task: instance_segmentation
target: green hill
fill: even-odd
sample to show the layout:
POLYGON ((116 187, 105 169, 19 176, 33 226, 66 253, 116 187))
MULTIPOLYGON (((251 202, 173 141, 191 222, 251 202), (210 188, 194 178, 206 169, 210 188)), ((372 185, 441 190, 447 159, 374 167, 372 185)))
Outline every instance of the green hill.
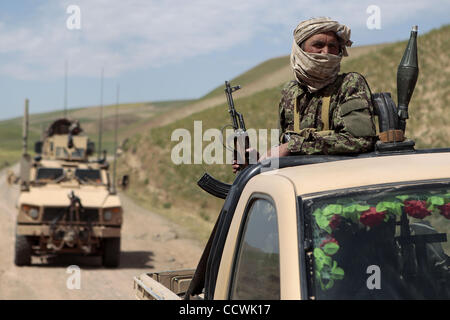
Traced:
MULTIPOLYGON (((144 205, 159 211, 175 221, 185 225, 198 234, 199 238, 206 239, 223 202, 207 194, 195 184, 205 170, 221 181, 232 182, 234 178, 229 165, 175 165, 171 160, 171 150, 179 141, 171 142, 171 133, 180 128, 187 129, 193 137, 194 121, 202 121, 203 132, 210 128, 220 128, 230 122, 222 86, 216 89, 201 99, 213 101, 218 104, 214 107, 203 106, 197 113, 185 114, 174 121, 162 122, 162 126, 149 128, 134 136, 127 142, 125 154, 121 161, 120 169, 121 173, 129 173, 133 182, 128 192, 133 197, 144 205), (212 100, 223 95, 223 100, 212 100)), ((449 146, 450 130, 445 124, 450 123, 450 114, 444 110, 448 109, 449 78, 448 53, 450 49, 450 26, 446 26, 420 36, 418 40, 419 62, 420 73, 416 89, 410 104, 410 119, 407 124, 407 136, 416 140, 417 148, 449 146)), ((266 62, 232 80, 233 85, 241 84, 243 88, 236 93, 235 101, 238 111, 244 114, 248 128, 260 129, 277 128, 277 112, 281 86, 291 78, 289 72, 269 84, 261 85, 263 78, 269 78, 276 73, 281 74, 283 70, 289 70, 289 57, 280 57, 266 62)), ((373 92, 387 91, 391 92, 396 102, 396 71, 407 41, 368 47, 354 48, 354 54, 342 61, 342 72, 355 71, 365 75, 373 92)), ((193 105, 198 105, 200 101, 194 101, 193 105)), ((210 144, 203 142, 203 148, 210 144)))

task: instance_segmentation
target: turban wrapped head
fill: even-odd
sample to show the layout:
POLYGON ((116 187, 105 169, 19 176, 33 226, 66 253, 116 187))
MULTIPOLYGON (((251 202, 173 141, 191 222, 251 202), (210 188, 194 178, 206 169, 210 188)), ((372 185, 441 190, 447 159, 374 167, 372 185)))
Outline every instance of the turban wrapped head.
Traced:
POLYGON ((293 33, 294 37, 291 55, 291 66, 293 69, 296 80, 306 86, 310 92, 315 92, 335 81, 340 70, 340 62, 343 56, 349 56, 346 47, 351 46, 352 42, 350 38, 351 31, 348 27, 328 18, 315 18, 301 22, 296 28, 293 33), (334 32, 338 39, 340 46, 340 55, 311 53, 305 52, 301 47, 302 43, 313 35, 328 32, 334 32))

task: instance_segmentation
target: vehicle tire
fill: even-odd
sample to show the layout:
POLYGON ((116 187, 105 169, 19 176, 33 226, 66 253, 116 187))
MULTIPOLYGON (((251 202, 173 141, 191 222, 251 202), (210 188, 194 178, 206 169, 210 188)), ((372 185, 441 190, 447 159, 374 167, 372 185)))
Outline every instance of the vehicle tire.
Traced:
POLYGON ((20 266, 24 266, 31 265, 31 255, 32 251, 31 244, 27 236, 20 235, 16 235, 15 248, 15 260, 14 258, 15 265, 20 266))
POLYGON ((120 262, 120 243, 121 239, 120 237, 118 238, 106 238, 102 241, 104 241, 103 256, 103 265, 106 267, 118 267, 120 262))

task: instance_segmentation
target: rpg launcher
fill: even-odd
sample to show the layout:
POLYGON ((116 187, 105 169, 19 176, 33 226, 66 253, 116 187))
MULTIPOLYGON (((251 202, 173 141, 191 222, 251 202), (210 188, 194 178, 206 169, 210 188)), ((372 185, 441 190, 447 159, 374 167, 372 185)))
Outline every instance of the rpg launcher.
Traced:
POLYGON ((417 81, 419 71, 417 53, 417 40, 418 26, 413 26, 410 37, 397 71, 397 86, 398 108, 392 99, 390 93, 386 92, 380 93, 374 93, 372 98, 375 112, 379 119, 379 140, 376 144, 376 152, 397 152, 414 151, 415 141, 405 138, 406 124, 408 117, 408 106, 417 81))
MULTIPOLYGON (((239 164, 240 169, 245 168, 249 163, 249 152, 246 151, 250 148, 248 132, 247 134, 244 119, 242 114, 236 111, 233 98, 232 93, 240 89, 240 86, 236 86, 232 87, 228 81, 225 81, 225 92, 228 104, 228 111, 230 115, 234 133, 232 137, 233 139, 233 159, 235 163, 239 164)), ((214 178, 206 172, 197 183, 200 188, 213 195, 220 198, 225 199, 231 187, 231 185, 222 182, 214 178)))

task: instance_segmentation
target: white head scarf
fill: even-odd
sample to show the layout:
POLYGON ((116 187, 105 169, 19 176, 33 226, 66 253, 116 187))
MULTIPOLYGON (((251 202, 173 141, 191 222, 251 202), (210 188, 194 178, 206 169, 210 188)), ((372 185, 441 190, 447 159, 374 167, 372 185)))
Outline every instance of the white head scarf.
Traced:
POLYGON ((349 56, 345 46, 351 46, 352 42, 350 38, 351 31, 348 27, 325 17, 323 18, 315 18, 301 22, 294 31, 294 37, 291 55, 291 65, 293 69, 296 80, 306 86, 310 92, 315 92, 335 81, 340 70, 340 62, 343 56, 349 56), (313 35, 320 33, 324 33, 333 31, 339 39, 341 55, 326 54, 306 53, 299 45, 313 35))

